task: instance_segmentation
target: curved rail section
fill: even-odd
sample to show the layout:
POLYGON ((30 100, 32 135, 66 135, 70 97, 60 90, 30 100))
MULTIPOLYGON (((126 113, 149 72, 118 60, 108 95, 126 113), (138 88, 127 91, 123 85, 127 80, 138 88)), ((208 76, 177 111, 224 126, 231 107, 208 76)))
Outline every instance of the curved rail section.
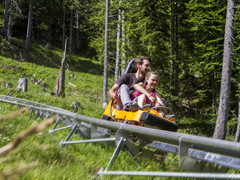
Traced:
POLYGON ((58 115, 57 121, 53 128, 48 133, 54 133, 66 129, 71 129, 70 133, 66 138, 59 143, 63 147, 70 144, 83 143, 92 143, 96 142, 116 144, 116 148, 105 170, 101 170, 97 173, 100 175, 133 175, 150 176, 181 177, 187 177, 223 179, 229 178, 234 179, 240 179, 240 174, 228 174, 226 173, 229 168, 232 168, 240 170, 240 144, 233 142, 223 140, 219 140, 210 138, 179 133, 147 128, 104 120, 85 116, 58 108, 23 99, 0 95, 0 101, 17 105, 19 107, 29 107, 31 111, 30 117, 35 116, 35 120, 54 115, 58 115), (113 164, 122 149, 127 150, 133 158, 140 152, 144 151, 144 145, 156 150, 154 153, 158 152, 165 153, 179 154, 179 167, 187 171, 198 172, 202 173, 176 173, 168 172, 163 173, 159 172, 135 172, 107 171, 113 164), (84 140, 74 141, 69 141, 74 133, 79 133, 84 140), (62 126, 58 128, 59 124, 62 126))

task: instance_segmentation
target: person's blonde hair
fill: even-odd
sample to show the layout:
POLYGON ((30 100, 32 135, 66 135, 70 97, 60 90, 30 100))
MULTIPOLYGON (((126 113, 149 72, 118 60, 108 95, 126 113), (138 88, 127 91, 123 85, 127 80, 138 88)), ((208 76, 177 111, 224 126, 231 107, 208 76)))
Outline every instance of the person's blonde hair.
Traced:
POLYGON ((156 71, 149 71, 146 75, 146 76, 144 77, 149 78, 152 74, 157 76, 157 79, 159 77, 159 73, 156 71))

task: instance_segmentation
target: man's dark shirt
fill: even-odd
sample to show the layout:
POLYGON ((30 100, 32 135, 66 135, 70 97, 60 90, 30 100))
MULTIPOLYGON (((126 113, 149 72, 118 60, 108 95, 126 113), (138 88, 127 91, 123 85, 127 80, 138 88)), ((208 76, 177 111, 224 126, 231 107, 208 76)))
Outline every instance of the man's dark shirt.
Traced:
POLYGON ((137 80, 136 75, 135 77, 135 73, 128 73, 123 75, 116 81, 116 85, 117 83, 120 87, 122 84, 126 84, 129 88, 130 92, 135 90, 133 86, 138 83, 140 82, 144 82, 144 78, 141 80, 137 80))

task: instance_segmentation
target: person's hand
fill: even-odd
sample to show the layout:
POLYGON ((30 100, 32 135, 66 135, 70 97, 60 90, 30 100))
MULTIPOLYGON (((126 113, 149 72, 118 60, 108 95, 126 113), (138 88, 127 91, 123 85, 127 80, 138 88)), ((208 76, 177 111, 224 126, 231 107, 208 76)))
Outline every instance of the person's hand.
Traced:
POLYGON ((150 95, 149 100, 154 103, 155 101, 156 103, 156 98, 152 96, 151 97, 150 95))
POLYGON ((118 98, 118 94, 116 93, 111 93, 110 96, 112 100, 114 100, 118 98))

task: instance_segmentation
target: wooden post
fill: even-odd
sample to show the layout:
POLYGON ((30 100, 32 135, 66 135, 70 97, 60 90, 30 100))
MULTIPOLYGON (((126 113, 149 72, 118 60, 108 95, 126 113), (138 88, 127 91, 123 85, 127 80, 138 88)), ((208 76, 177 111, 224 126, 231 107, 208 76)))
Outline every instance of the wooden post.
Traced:
POLYGON ((56 82, 55 87, 54 95, 60 97, 65 97, 65 62, 66 52, 67 40, 65 40, 65 46, 63 54, 62 63, 61 61, 61 66, 60 70, 59 75, 56 82))

